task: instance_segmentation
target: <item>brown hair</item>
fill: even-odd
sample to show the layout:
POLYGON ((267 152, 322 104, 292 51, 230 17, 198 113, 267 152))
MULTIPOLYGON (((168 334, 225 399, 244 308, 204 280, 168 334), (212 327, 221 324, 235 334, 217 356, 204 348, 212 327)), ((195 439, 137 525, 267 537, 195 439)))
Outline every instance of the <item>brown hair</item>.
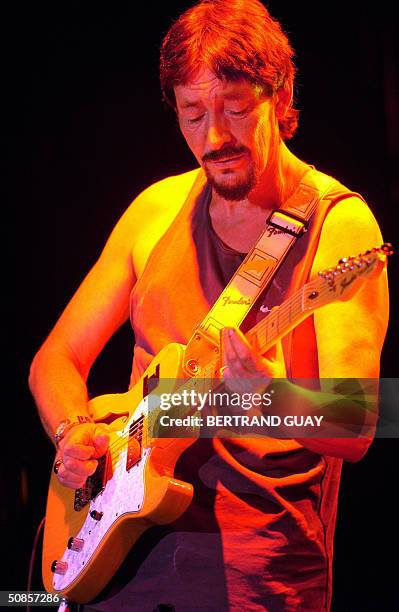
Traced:
MULTIPOLYGON (((220 78, 235 80, 244 78, 261 87, 266 95, 272 96, 282 87, 293 84, 295 69, 293 62, 294 52, 279 23, 271 17, 266 8, 257 0, 202 0, 183 13, 171 27, 163 40, 160 58, 160 78, 163 97, 168 104, 176 108, 173 87, 179 84, 186 84, 195 74, 201 65, 207 66, 220 78)), ((289 139, 294 135, 298 122, 298 111, 294 109, 291 102, 285 116, 279 119, 280 134, 283 139, 289 139)))

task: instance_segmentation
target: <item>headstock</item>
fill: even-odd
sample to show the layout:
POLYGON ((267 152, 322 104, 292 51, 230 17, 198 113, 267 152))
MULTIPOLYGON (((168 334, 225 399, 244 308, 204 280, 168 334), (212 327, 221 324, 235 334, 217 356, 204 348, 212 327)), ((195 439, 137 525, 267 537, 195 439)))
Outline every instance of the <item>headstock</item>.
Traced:
POLYGON ((334 293, 334 299, 346 300, 351 298, 352 296, 360 287, 362 280, 367 277, 369 279, 377 277, 386 266, 387 257, 393 253, 392 245, 389 243, 385 243, 380 247, 376 247, 356 256, 346 257, 340 260, 337 266, 319 272, 319 277, 325 281, 328 287, 329 292, 334 293))
POLYGON ((335 267, 319 272, 317 278, 304 285, 302 296, 302 310, 312 310, 321 306, 337 300, 349 300, 359 288, 364 280, 368 280, 379 275, 386 266, 387 257, 393 253, 392 245, 388 243, 384 243, 381 247, 376 247, 359 255, 341 259, 335 267))

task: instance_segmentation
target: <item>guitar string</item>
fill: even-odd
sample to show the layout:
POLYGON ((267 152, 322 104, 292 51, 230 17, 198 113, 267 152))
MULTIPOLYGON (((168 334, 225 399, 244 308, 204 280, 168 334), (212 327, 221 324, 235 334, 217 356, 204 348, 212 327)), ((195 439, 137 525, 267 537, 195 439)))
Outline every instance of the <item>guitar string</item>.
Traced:
MULTIPOLYGON (((247 338, 259 335, 269 329, 269 333, 277 318, 277 324, 273 331, 265 336, 269 335, 269 343, 274 340, 273 333, 276 338, 279 334, 279 327, 285 326, 287 320, 292 323, 292 315, 295 308, 298 308, 298 301, 302 307, 305 293, 314 291, 317 286, 321 285, 320 290, 317 296, 319 302, 327 292, 331 292, 331 287, 326 283, 324 279, 316 278, 309 282, 298 290, 288 299, 286 303, 264 318, 247 333, 247 338)), ((119 451, 129 445, 127 440, 133 439, 137 440, 140 436, 140 432, 136 432, 132 435, 132 431, 128 431, 117 439, 116 442, 109 447, 109 453, 116 468, 119 462, 115 461, 115 457, 119 455, 119 451), (113 456, 112 451, 118 451, 113 456)), ((142 429, 142 438, 147 442, 149 437, 148 426, 142 429)), ((200 378, 204 378, 203 373, 212 370, 217 360, 202 370, 200 378)), ((301 307, 297 312, 294 312, 294 319, 297 315, 301 315, 306 311, 301 307)), ((186 380, 188 384, 193 384, 193 381, 198 380, 198 376, 186 380)), ((152 416, 147 413, 147 419, 154 420, 158 417, 159 411, 156 416, 152 416)), ((314 308, 309 309, 309 316, 314 308)))
MULTIPOLYGON (((246 334, 247 339, 251 339, 258 336, 269 328, 269 332, 274 323, 277 318, 277 324, 273 331, 277 330, 276 338, 279 334, 278 330, 282 323, 285 325, 287 318, 289 323, 292 323, 292 312, 301 302, 301 307, 298 312, 294 313, 294 318, 298 315, 302 315, 307 311, 302 308, 304 302, 305 292, 311 292, 318 288, 317 300, 314 304, 320 301, 325 295, 331 291, 331 287, 327 279, 319 276, 307 283, 298 290, 279 307, 273 312, 263 319, 246 334)), ((116 456, 120 456, 120 450, 129 445, 125 438, 138 440, 140 433, 147 443, 149 436, 148 431, 148 427, 143 427, 142 431, 132 434, 130 430, 131 424, 128 431, 117 439, 108 449, 108 453, 112 460, 112 465, 117 467, 118 461, 114 461, 116 456), (113 456, 112 451, 118 451, 113 456)), ((201 378, 204 378, 203 373, 213 369, 217 359, 201 371, 201 378)), ((198 380, 199 375, 187 380, 188 384, 193 381, 198 380)), ((310 315, 315 308, 312 303, 312 307, 308 311, 310 315)), ((267 344, 276 339, 272 336, 268 340, 267 344)), ((147 420, 152 417, 147 412, 147 420)), ((158 414, 153 419, 157 419, 158 414)), ((345 271, 351 271, 349 268, 345 271)), ((268 338, 266 333, 265 338, 268 338)))
MULTIPOLYGON (((246 336, 255 336, 262 333, 275 322, 274 319, 277 319, 278 323, 274 329, 278 329, 279 325, 285 325, 286 321, 292 322, 292 311, 302 302, 305 289, 311 291, 322 280, 318 278, 311 281, 298 290, 288 299, 286 304, 280 307, 263 319, 248 332, 246 336)), ((132 435, 130 431, 128 431, 120 437, 113 444, 109 446, 108 451, 114 461, 116 454, 112 456, 112 451, 118 451, 127 446, 126 438, 131 439, 132 438, 136 439, 139 437, 138 432, 132 435)), ((204 378, 203 373, 214 369, 214 365, 218 361, 216 360, 201 371, 201 378, 204 378)), ((317 297, 320 298, 323 292, 328 293, 331 288, 322 289, 317 297)), ((198 376, 186 380, 187 382, 198 380, 198 376)), ((301 309, 293 315, 302 314, 306 311, 301 309)), ((146 433, 148 438, 148 434, 143 427, 143 437, 146 433)), ((269 342, 275 338, 271 337, 269 342)), ((150 418, 148 414, 146 418, 150 418)))
MULTIPOLYGON (((298 311, 294 313, 294 317, 301 315, 307 311, 303 308, 305 296, 305 292, 314 291, 320 283, 321 286, 316 297, 318 302, 332 289, 328 279, 318 277, 307 283, 293 294, 287 301, 268 316, 263 319, 246 334, 248 341, 259 335, 271 327, 271 321, 274 325, 274 319, 277 319, 277 327, 272 331, 278 330, 283 322, 285 326, 285 318, 287 318, 289 323, 292 323, 292 316, 294 308, 298 307, 298 301, 301 305, 298 311)), ((144 437, 147 445, 149 436, 148 431, 148 420, 154 417, 147 412, 147 422, 145 427, 145 416, 142 420, 143 426, 141 430, 139 425, 132 426, 138 430, 132 434, 131 429, 132 423, 126 433, 119 437, 115 443, 111 444, 105 456, 104 475, 106 475, 110 461, 113 472, 117 469, 122 462, 127 464, 127 456, 122 456, 120 451, 128 446, 129 442, 132 438, 137 440, 141 437, 141 443, 144 437)), ((192 384, 204 377, 203 374, 214 370, 218 360, 217 358, 201 371, 201 378, 198 376, 187 379, 187 385, 192 384)), ((315 308, 312 303, 312 307, 308 311, 310 315, 315 308)), ((267 333, 265 339, 266 344, 271 343, 271 338, 266 343, 267 333)), ((199 436, 189 436, 195 439, 199 436)), ((159 410, 155 417, 159 416, 159 410)), ((106 483, 107 482, 103 482, 103 487, 106 483)))
MULTIPOLYGON (((129 431, 121 436, 109 447, 109 451, 120 449, 121 447, 125 446, 124 439, 131 436, 129 431)), ((291 305, 291 310, 294 306, 297 306, 301 299, 301 290, 292 295, 291 300, 295 303, 291 305)), ((253 334, 262 330, 262 328, 267 328, 264 320, 261 321, 249 331, 253 333, 253 334)), ((273 314, 266 318, 269 325, 272 318, 274 319, 277 318, 277 310, 273 314)), ((203 369, 201 378, 203 378, 203 373, 213 369, 213 363, 203 369)), ((194 377, 186 381, 192 381, 197 379, 200 377, 194 377)), ((288 305, 281 311, 287 310, 289 311, 288 305)), ((280 316, 280 323, 283 322, 283 317, 280 316)))
MULTIPOLYGON (((261 321, 248 332, 247 336, 254 336, 259 335, 273 324, 273 320, 276 319, 278 323, 275 329, 278 332, 279 325, 285 324, 287 318, 290 323, 292 322, 292 311, 298 307, 298 301, 302 306, 305 292, 313 291, 321 283, 321 287, 317 297, 320 299, 331 290, 330 286, 319 278, 317 278, 302 287, 291 296, 285 305, 280 307, 273 313, 261 321)), ((118 438, 118 440, 109 448, 113 466, 118 467, 118 459, 115 463, 115 458, 120 456, 119 451, 129 445, 127 439, 138 439, 141 433, 146 443, 149 437, 148 430, 149 428, 147 423, 147 427, 143 428, 143 432, 136 432, 133 434, 129 431, 118 438), (113 456, 113 451, 118 451, 113 456)), ((297 314, 302 315, 305 311, 301 308, 294 314, 294 318, 297 314)), ((213 369, 215 361, 206 368, 205 372, 213 369)), ((186 379, 191 383, 199 377, 194 377, 191 379, 186 379)), ((156 419, 159 413, 152 417, 152 420, 156 419)), ((147 420, 151 419, 151 415, 147 415, 147 420)), ((203 378, 203 372, 201 372, 201 378, 203 378)), ((269 341, 274 340, 273 336, 269 341)))

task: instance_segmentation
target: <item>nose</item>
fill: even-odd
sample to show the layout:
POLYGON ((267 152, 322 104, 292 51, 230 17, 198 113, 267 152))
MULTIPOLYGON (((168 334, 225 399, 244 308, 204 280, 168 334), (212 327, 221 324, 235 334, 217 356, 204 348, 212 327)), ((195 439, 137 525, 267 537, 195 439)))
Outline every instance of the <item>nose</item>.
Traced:
POLYGON ((216 150, 220 149, 223 145, 231 141, 231 135, 227 128, 223 119, 216 117, 211 118, 209 123, 207 135, 207 148, 210 150, 216 150))

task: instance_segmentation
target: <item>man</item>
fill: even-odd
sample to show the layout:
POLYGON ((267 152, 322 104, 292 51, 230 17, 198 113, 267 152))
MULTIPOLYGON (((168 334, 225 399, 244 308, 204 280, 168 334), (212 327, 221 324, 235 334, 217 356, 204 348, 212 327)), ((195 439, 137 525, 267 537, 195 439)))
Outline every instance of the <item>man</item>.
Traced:
MULTIPOLYGON (((270 214, 291 198, 306 175, 317 184, 321 176, 291 152, 285 143, 295 132, 298 114, 293 107, 293 51, 280 27, 257 0, 202 1, 180 17, 165 37, 161 52, 161 83, 165 99, 175 108, 181 131, 201 168, 153 184, 136 198, 114 229, 100 257, 79 288, 35 358, 31 368, 30 383, 44 427, 51 438, 57 438, 57 478, 66 487, 78 489, 97 468, 97 459, 105 453, 109 441, 107 426, 93 423, 88 411, 86 382, 91 366, 109 338, 130 315, 136 340, 131 383, 135 385, 155 354, 170 342, 186 343, 263 230, 270 214)), ((181 457, 175 472, 184 480, 195 482, 195 499, 187 511, 173 526, 144 533, 135 559, 126 560, 131 580, 111 590, 90 607, 100 610, 152 610, 166 605, 177 610, 329 610, 331 598, 332 543, 341 460, 360 460, 371 441, 367 438, 309 438, 277 440, 263 439, 200 440, 181 457)), ((268 382, 285 376, 319 378, 378 378, 380 353, 387 325, 387 288, 383 274, 377 279, 365 284, 349 302, 336 302, 318 311, 293 334, 290 354, 279 342, 266 356, 254 351, 238 329, 223 329, 223 377, 231 390, 240 389, 243 380, 268 382)), ((328 207, 316 209, 308 234, 300 238, 263 299, 269 308, 283 300, 298 273, 312 275, 335 264, 343 255, 362 252, 383 242, 377 223, 362 198, 335 183, 328 207)), ((294 385, 287 385, 285 401, 290 401, 300 392, 294 385)))

